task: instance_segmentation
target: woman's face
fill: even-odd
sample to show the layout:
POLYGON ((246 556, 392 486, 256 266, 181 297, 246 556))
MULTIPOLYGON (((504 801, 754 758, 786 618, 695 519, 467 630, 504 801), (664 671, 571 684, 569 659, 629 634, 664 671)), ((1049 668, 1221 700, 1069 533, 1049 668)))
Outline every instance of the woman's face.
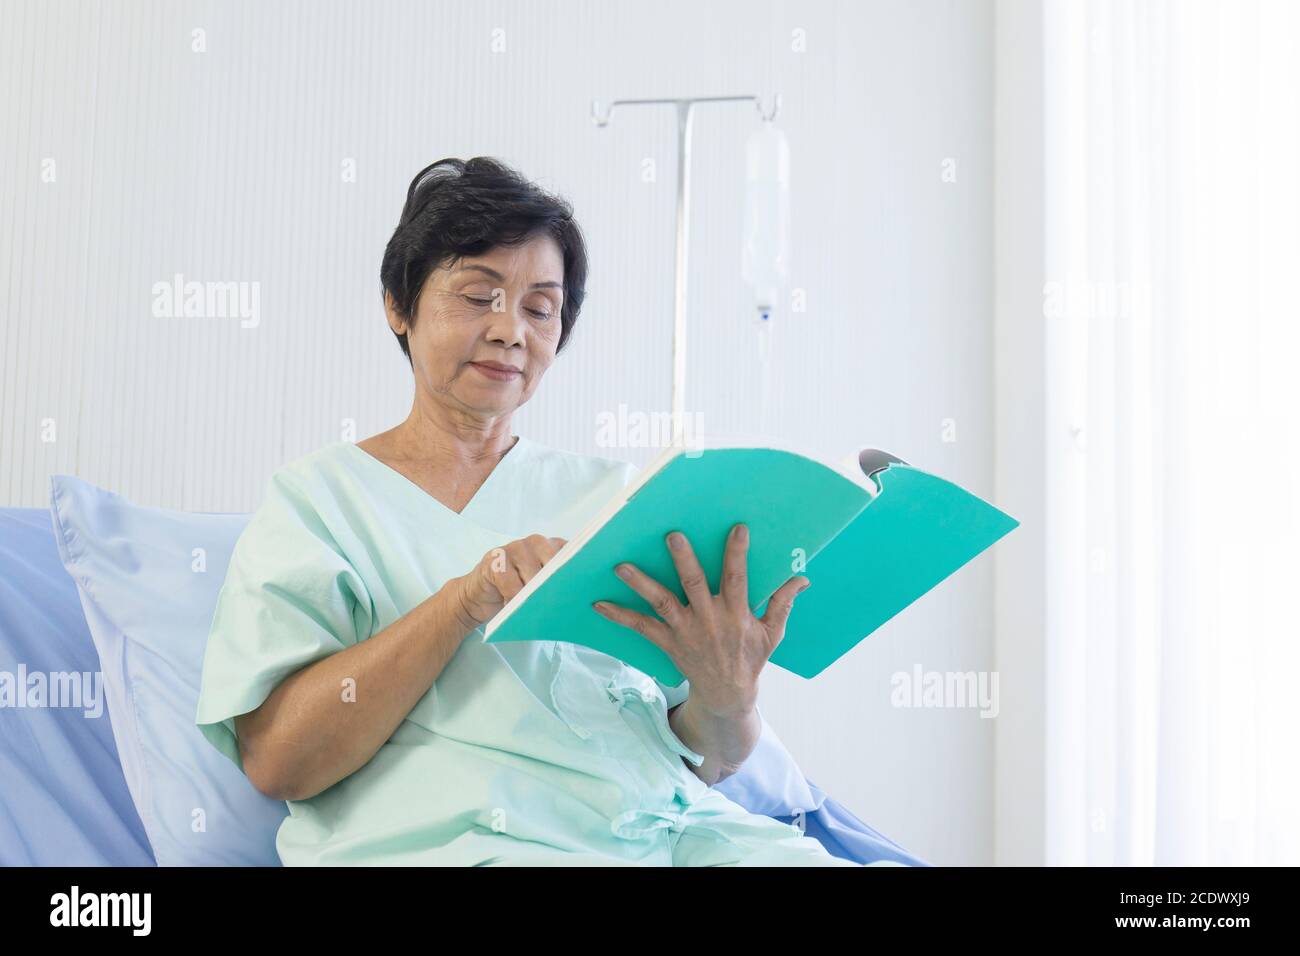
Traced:
POLYGON ((432 399, 483 420, 507 416, 531 397, 555 357, 560 336, 564 270, 561 249, 551 236, 540 236, 516 247, 499 247, 481 255, 463 258, 431 272, 419 298, 415 322, 410 326, 388 306, 388 321, 396 332, 406 332, 417 389, 417 400, 432 399), (495 374, 473 363, 495 363, 519 370, 510 374, 495 374))

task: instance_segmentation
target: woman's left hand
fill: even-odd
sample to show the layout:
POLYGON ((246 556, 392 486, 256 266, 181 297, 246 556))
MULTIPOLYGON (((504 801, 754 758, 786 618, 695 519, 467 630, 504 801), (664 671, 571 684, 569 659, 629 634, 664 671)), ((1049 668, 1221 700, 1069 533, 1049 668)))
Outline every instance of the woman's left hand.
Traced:
POLYGON ((605 601, 592 605, 604 616, 636 631, 666 652, 691 685, 691 697, 708 712, 721 716, 745 715, 756 705, 759 673, 784 636, 785 627, 796 595, 812 583, 800 574, 789 579, 772 595, 762 618, 756 618, 749 608, 747 572, 748 528, 743 524, 734 525, 726 543, 720 594, 711 594, 707 579, 686 537, 677 531, 668 535, 668 546, 688 603, 684 606, 674 592, 628 563, 615 568, 626 583, 649 603, 659 619, 605 601))

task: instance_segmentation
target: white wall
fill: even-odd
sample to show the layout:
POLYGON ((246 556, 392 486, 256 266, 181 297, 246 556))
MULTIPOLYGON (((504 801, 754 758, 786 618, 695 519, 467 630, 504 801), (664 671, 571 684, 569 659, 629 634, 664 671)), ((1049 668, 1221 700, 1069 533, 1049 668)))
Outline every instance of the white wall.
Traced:
MULTIPOLYGON (((669 107, 620 111, 603 131, 587 117, 591 98, 782 92, 793 165, 793 286, 806 290, 807 312, 778 316, 776 381, 769 422, 761 415, 750 302, 738 272, 743 146, 757 114, 739 105, 699 107, 695 132, 689 405, 712 431, 769 431, 837 459, 865 444, 884 448, 994 501, 992 216, 993 12, 991 2, 609 3, 7 3, 0 32, 0 460, 0 503, 42 507, 50 473, 74 473, 144 504, 188 510, 252 510, 273 468, 339 436, 344 418, 364 437, 396 424, 410 407, 410 374, 380 312, 379 262, 413 173, 440 156, 496 155, 573 200, 593 252, 589 298, 572 344, 516 423, 516 431, 564 448, 645 462, 651 449, 596 447, 596 415, 605 410, 665 411, 669 403, 675 115, 669 107), (238 318, 168 319, 152 315, 153 284, 181 272, 187 279, 260 283, 260 324, 244 329, 238 318), (192 52, 192 29, 206 31, 206 53, 192 52), (355 159, 357 181, 342 182, 341 163, 355 159), (657 182, 642 182, 645 158, 657 163, 657 182), (505 52, 492 52, 495 28, 504 30, 505 52), (794 30, 807 39, 804 53, 790 50, 794 30)), ((891 673, 993 669, 993 554, 983 554, 811 684, 772 669, 765 679, 763 711, 812 779, 877 828, 937 864, 978 864, 993 860, 994 724, 973 710, 909 710, 890 707, 891 673)))
POLYGON ((1042 17, 1041 0, 998 0, 996 11, 996 273, 995 324, 997 501, 1022 524, 996 548, 997 587, 995 604, 996 650, 1003 707, 997 726, 995 858, 999 865, 1035 866, 1044 864, 1045 573, 1045 412, 1043 288, 1045 278, 1042 17))

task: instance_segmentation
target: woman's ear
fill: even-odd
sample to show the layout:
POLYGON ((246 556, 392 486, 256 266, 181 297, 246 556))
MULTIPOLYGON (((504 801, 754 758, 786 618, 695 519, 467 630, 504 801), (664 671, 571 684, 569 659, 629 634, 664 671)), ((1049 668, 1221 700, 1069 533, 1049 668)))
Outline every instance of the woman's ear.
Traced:
POLYGON ((406 334, 408 330, 407 325, 407 320, 398 312, 394 299, 389 291, 385 289, 384 296, 384 303, 387 321, 394 333, 399 334, 406 334))

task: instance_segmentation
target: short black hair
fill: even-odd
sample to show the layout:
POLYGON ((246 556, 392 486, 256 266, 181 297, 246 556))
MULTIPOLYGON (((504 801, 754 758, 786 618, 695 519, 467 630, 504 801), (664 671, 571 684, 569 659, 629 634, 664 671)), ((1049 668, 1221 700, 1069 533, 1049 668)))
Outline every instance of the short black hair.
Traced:
MULTIPOLYGON (((423 169, 411 182, 398 225, 386 246, 381 266, 382 290, 391 295, 398 313, 412 324, 416 317, 419 295, 431 272, 461 257, 480 255, 498 246, 521 244, 539 235, 551 235, 562 252, 564 267, 561 330, 557 353, 566 345, 584 300, 588 264, 585 241, 570 204, 565 199, 547 192, 492 156, 468 159, 444 158, 423 169)), ((406 334, 395 334, 409 364, 411 358, 406 334)))

